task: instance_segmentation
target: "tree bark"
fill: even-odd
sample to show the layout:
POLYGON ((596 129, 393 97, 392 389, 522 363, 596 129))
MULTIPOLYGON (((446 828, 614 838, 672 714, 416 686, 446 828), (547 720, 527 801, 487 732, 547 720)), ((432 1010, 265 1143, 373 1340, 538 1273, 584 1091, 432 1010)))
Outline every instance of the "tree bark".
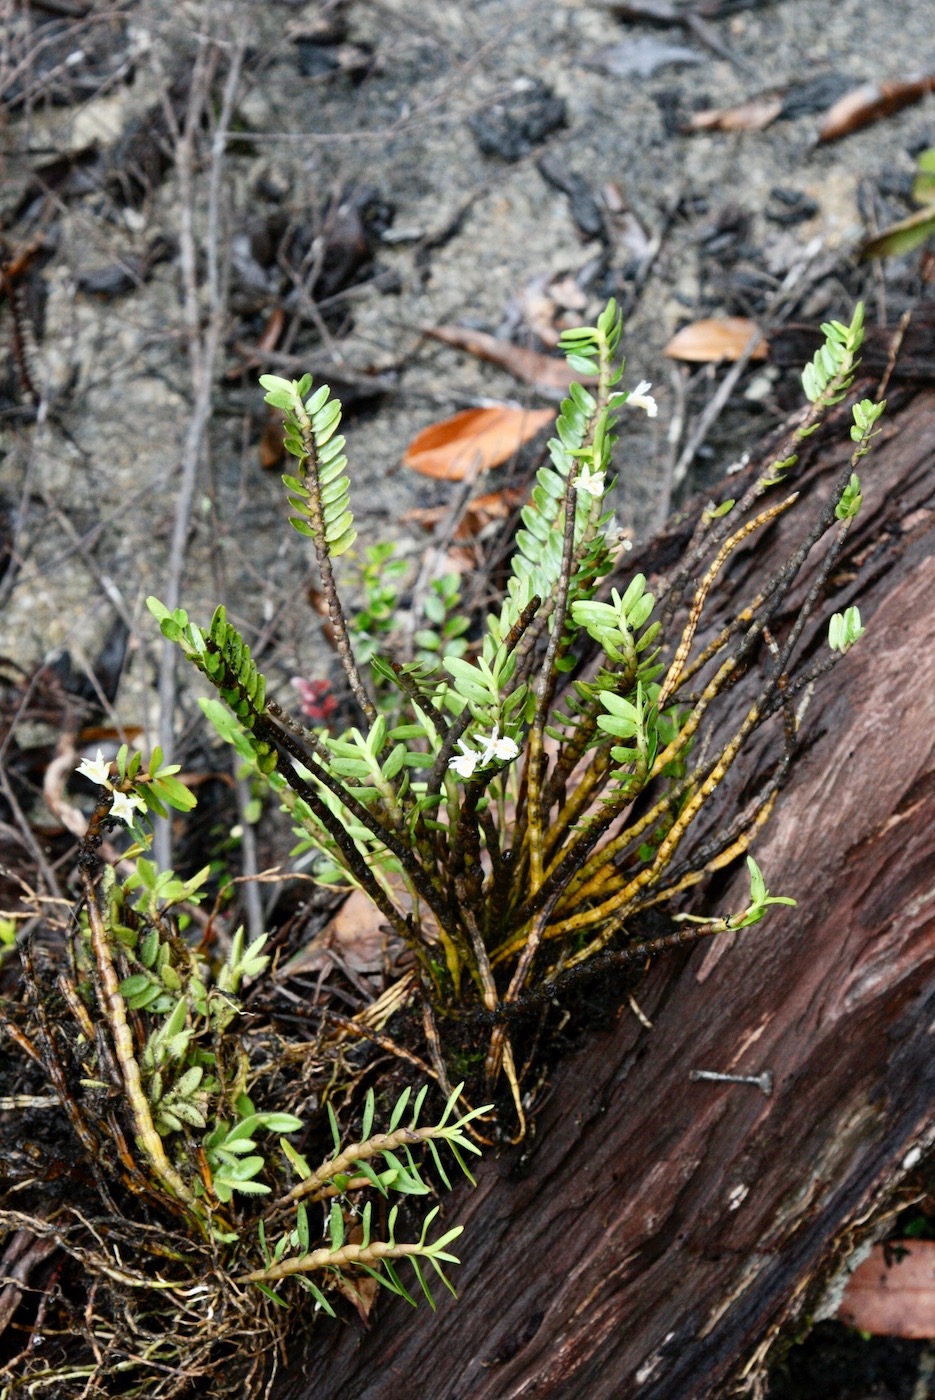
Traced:
MULTIPOLYGON (((837 591, 802 647, 819 646, 830 613, 858 600, 868 633, 816 687, 791 777, 755 853, 772 893, 797 897, 798 908, 776 910, 758 927, 655 963, 637 995, 654 1028, 647 1031, 625 1005, 615 1026, 557 1071, 530 1138, 516 1151, 483 1161, 476 1189, 447 1204, 446 1219, 464 1221, 458 1303, 441 1301, 438 1314, 382 1299, 368 1333, 353 1324, 316 1328, 310 1371, 297 1365, 278 1391, 283 1400, 394 1400, 403 1393, 439 1400, 511 1400, 515 1397, 676 1400, 726 1395, 756 1372, 768 1343, 805 1305, 935 1138, 935 984, 935 392, 927 390, 895 407, 876 450, 863 466, 864 506, 833 582, 837 591), (692 1069, 773 1075, 771 1096, 752 1085, 692 1081, 692 1069)), ((745 598, 803 533, 847 457, 848 445, 829 447, 814 443, 798 477, 813 506, 798 508, 733 562, 721 595, 745 598)), ((646 555, 650 568, 676 558, 698 511, 655 542, 646 555)), ((724 911, 745 905, 746 874, 723 890, 724 911)), ((746 778, 765 760, 765 741, 747 758, 746 778)))

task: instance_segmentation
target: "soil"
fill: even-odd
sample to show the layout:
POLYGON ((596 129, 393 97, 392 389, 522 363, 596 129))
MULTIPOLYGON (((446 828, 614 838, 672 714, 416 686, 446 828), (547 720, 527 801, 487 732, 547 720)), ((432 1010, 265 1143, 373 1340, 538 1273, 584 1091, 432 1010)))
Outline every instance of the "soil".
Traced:
MULTIPOLYGON (((451 504, 456 488, 401 467, 402 452, 418 430, 465 407, 503 401, 540 407, 549 402, 498 368, 423 336, 423 328, 456 322, 541 351, 555 329, 593 319, 611 294, 625 307, 626 385, 651 380, 660 414, 628 418, 618 454, 617 522, 633 537, 646 537, 684 490, 719 476, 783 416, 797 392, 795 374, 768 362, 747 369, 680 482, 674 464, 725 370, 675 364, 663 350, 680 325, 714 314, 817 323, 867 298, 872 319, 892 326, 917 291, 918 255, 868 268, 851 257, 862 237, 909 213, 914 156, 935 142, 933 96, 833 144, 815 143, 824 110, 850 87, 935 69, 935 44, 928 1, 787 0, 749 5, 728 0, 700 27, 620 21, 610 5, 530 0, 212 3, 136 0, 123 4, 9 6, 8 46, 0 56, 0 102, 4 103, 3 226, 8 349, 0 377, 0 658, 82 699, 84 722, 143 728, 146 749, 156 743, 158 636, 144 599, 171 589, 167 563, 187 454, 198 457, 180 596, 194 617, 206 620, 219 600, 263 654, 276 696, 294 711, 293 677, 335 679, 336 668, 310 588, 315 572, 307 544, 287 529, 279 470, 260 465, 267 416, 255 378, 265 370, 296 375, 306 362, 344 398, 359 546, 392 540, 410 567, 399 608, 402 616, 428 540, 409 512, 451 504), (223 312, 206 435, 191 437, 195 395, 180 254, 191 226, 200 333, 206 332, 214 238, 223 312), (686 133, 691 113, 777 92, 782 114, 763 131, 686 133), (208 117, 195 122, 193 185, 187 193, 177 147, 200 51, 216 64, 208 117), (232 54, 242 59, 213 215, 211 146, 232 54), (249 355, 283 317, 271 354, 249 355)), ((921 1395, 930 1353, 909 1345, 888 1352, 901 1380, 823 1381, 824 1352, 804 1379, 794 1352, 770 1396, 921 1395)), ((43 803, 28 753, 51 742, 41 722, 15 739, 28 812, 54 855, 70 840, 43 803)), ((183 761, 203 746, 186 677, 176 723, 183 761)), ((536 462, 541 438, 478 490, 524 479, 536 462)), ((354 559, 342 566, 353 591, 354 559)))
POLYGON ((934 1392, 935 1357, 930 1344, 894 1338, 862 1337, 839 1323, 822 1322, 774 1368, 768 1391, 769 1400, 872 1400, 927 1400, 934 1392))
MULTIPOLYGON (((165 591, 166 555, 193 392, 180 305, 180 188, 161 103, 167 90, 179 119, 200 23, 245 39, 246 55, 221 182, 220 249, 230 256, 230 296, 207 443, 201 457, 181 594, 196 617, 226 598, 242 626, 260 631, 276 616, 275 675, 319 674, 329 666, 317 616, 302 600, 310 562, 306 545, 286 531, 279 474, 259 467, 257 440, 266 419, 253 368, 237 377, 237 342, 255 344, 276 307, 286 310, 285 345, 336 381, 350 372, 386 392, 349 402, 347 420, 360 540, 394 539, 414 567, 426 543, 406 512, 450 501, 452 488, 399 468, 400 454, 418 429, 467 405, 502 400, 543 403, 501 370, 422 337, 422 327, 458 322, 535 345, 524 310, 552 279, 561 279, 571 324, 594 315, 612 293, 627 307, 628 378, 652 380, 661 405, 658 419, 630 418, 620 459, 619 522, 639 535, 658 523, 687 379, 689 414, 709 399, 718 371, 676 369, 661 351, 679 324, 708 314, 762 314, 784 277, 801 278, 798 320, 847 314, 855 291, 866 290, 890 323, 902 308, 899 294, 840 266, 816 284, 801 269, 852 247, 867 225, 904 214, 914 152, 934 139, 931 98, 833 145, 814 145, 821 109, 844 86, 911 73, 932 41, 927 5, 791 0, 730 10, 710 27, 736 61, 722 59, 682 28, 621 23, 603 6, 565 3, 238 5, 203 7, 144 1, 93 9, 82 25, 26 11, 13 26, 17 57, 38 46, 33 83, 9 74, 3 221, 13 253, 40 234, 44 247, 24 282, 22 299, 35 305, 28 370, 43 404, 37 423, 12 362, 7 367, 1 490, 18 568, 5 590, 0 650, 25 667, 66 648, 77 670, 95 661, 118 613, 131 629, 131 653, 117 699, 118 713, 134 724, 145 714, 154 631, 142 599, 165 591), (691 112, 779 89, 791 114, 759 132, 682 134, 691 112), (294 285, 324 236, 336 266, 319 275, 313 302, 294 285), (595 65, 634 45, 644 71, 618 76, 595 65)), ((780 408, 773 370, 748 374, 695 464, 712 476, 736 458, 780 408)), ((199 147, 193 213, 202 287, 209 152, 199 147)))

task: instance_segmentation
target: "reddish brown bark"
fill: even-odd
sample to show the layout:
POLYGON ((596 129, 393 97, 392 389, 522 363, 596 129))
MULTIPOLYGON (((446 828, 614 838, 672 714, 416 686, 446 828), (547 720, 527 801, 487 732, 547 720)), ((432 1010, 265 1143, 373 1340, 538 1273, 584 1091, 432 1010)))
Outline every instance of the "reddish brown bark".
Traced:
MULTIPOLYGON (((560 1069, 524 1149, 483 1162, 477 1190, 454 1202, 448 1215, 465 1222, 458 1303, 441 1302, 438 1316, 384 1300, 368 1334, 351 1325, 318 1330, 310 1374, 289 1377, 281 1396, 375 1400, 416 1393, 439 1400, 506 1400, 513 1397, 673 1400, 725 1395, 866 1219, 892 1192, 931 1134, 935 1088, 935 524, 935 393, 926 391, 890 419, 886 437, 865 473, 865 504, 833 605, 840 609, 857 589, 868 635, 818 687, 804 725, 805 745, 756 854, 771 890, 800 900, 749 932, 655 965, 638 995, 654 1026, 647 1032, 625 1007, 615 1027, 560 1069), (690 1081, 693 1068, 774 1074, 771 1098, 754 1087, 690 1081), (861 580, 847 571, 861 560, 861 580)), ((736 564, 725 592, 763 576, 802 527, 788 518, 736 564)), ((817 502, 846 454, 816 461, 803 477, 817 502)), ((724 908, 742 907, 745 882, 740 878, 724 894, 724 908)), ((659 560, 673 552, 677 529, 653 551, 659 560)))

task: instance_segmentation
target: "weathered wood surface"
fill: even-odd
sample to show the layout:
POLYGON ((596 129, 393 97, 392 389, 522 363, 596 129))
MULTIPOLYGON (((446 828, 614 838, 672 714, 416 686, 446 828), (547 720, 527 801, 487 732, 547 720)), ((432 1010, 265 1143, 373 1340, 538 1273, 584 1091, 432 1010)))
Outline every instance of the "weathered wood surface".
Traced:
MULTIPOLYGON (((505 1400, 509 1397, 677 1400, 727 1395, 776 1327, 801 1305, 810 1282, 828 1269, 858 1223, 891 1193, 935 1121, 935 392, 925 391, 899 410, 864 475, 865 503, 849 556, 864 560, 862 580, 853 584, 843 565, 834 608, 858 595, 868 635, 819 686, 804 725, 803 751, 756 853, 772 892, 795 895, 801 903, 738 937, 730 949, 722 940, 654 966, 639 995, 655 1027, 648 1033, 625 1008, 616 1027, 560 1069, 525 1150, 483 1162, 477 1190, 451 1203, 449 1215, 465 1222, 458 1302, 414 1313, 396 1299, 381 1302, 369 1333, 355 1324, 317 1330, 310 1373, 287 1377, 279 1396, 384 1400, 415 1392, 435 1400, 505 1400), (689 1081, 694 1068, 774 1074, 775 1091, 769 1099, 754 1087, 689 1081)), ((735 563, 732 581, 761 577, 797 528, 789 519, 735 563)), ((828 491, 834 472, 817 466, 804 476, 815 500, 828 491)), ((723 908, 742 907, 744 881, 724 891, 723 908)), ((657 558, 671 552, 671 540, 657 543, 657 558)))

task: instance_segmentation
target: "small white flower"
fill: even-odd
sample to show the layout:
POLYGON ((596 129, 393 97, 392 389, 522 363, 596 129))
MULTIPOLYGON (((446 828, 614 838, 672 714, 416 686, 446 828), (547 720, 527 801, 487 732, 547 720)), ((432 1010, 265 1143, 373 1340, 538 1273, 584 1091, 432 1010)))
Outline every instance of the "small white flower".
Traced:
POLYGON ((600 471, 592 472, 590 465, 584 464, 574 483, 575 490, 583 491, 598 499, 602 496, 605 488, 604 481, 604 473, 600 471))
POLYGON ((628 405, 644 409, 648 416, 652 418, 657 415, 658 410, 655 398, 648 393, 652 386, 649 381, 641 381, 634 390, 629 393, 627 401, 628 405))
POLYGON ((513 761, 518 757, 520 750, 514 740, 505 736, 498 740, 491 746, 492 756, 501 761, 513 761))
POLYGON ((134 811, 146 811, 146 804, 141 798, 134 794, 119 792, 115 792, 113 798, 110 811, 111 815, 129 825, 133 822, 134 811))
POLYGON ((490 737, 485 741, 486 745, 480 760, 482 766, 486 765, 495 758, 501 761, 512 761, 519 755, 519 749, 514 740, 507 737, 499 737, 499 725, 495 724, 490 737))
POLYGON ((99 785, 104 785, 108 783, 110 776, 110 762, 104 759, 103 750, 99 748, 95 760, 83 759, 77 768, 77 772, 91 781, 99 785))
POLYGON ((449 768, 454 770, 461 779, 469 779, 473 774, 480 760, 480 755, 475 751, 469 748, 465 740, 461 739, 458 742, 463 754, 453 756, 449 761, 449 768))

